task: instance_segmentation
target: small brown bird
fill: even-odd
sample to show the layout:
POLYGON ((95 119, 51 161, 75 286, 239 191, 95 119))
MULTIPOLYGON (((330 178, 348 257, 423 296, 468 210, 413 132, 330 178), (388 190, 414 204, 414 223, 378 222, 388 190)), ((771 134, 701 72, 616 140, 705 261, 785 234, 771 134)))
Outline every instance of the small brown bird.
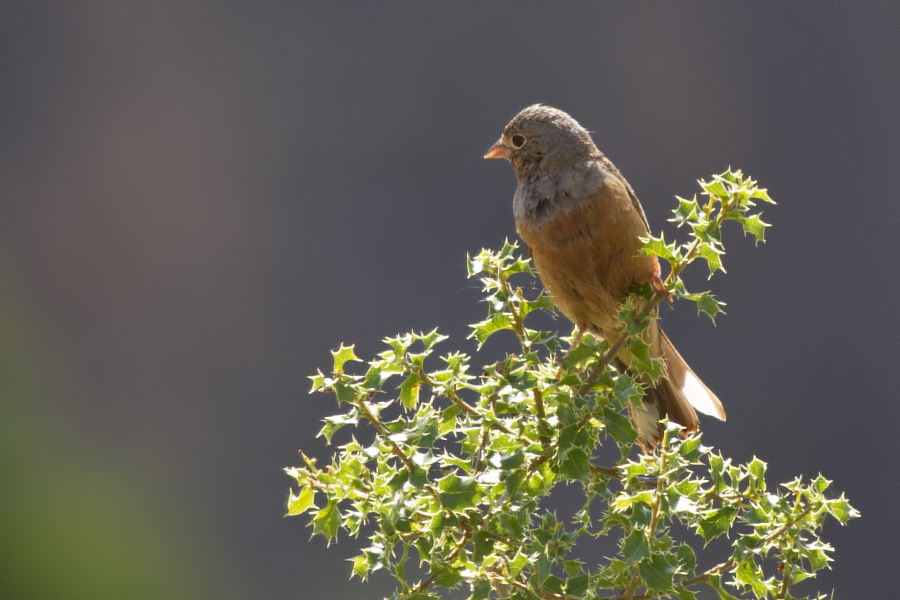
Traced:
MULTIPOLYGON (((650 283, 660 287, 658 258, 639 254, 643 244, 639 238, 649 236, 649 224, 635 193, 618 169, 599 151, 588 132, 568 114, 549 106, 535 105, 522 110, 505 128, 501 137, 484 157, 509 159, 518 181, 513 203, 516 228, 534 262, 543 284, 558 309, 578 327, 578 337, 586 330, 614 343, 625 331, 616 316, 631 287, 650 283)), ((663 377, 654 384, 646 379, 643 408, 627 407, 645 452, 657 445, 664 430, 660 420, 664 417, 685 427, 690 432, 698 430, 699 421, 695 409, 725 421, 726 414, 719 400, 690 369, 654 319, 644 338, 650 347, 651 356, 663 358, 663 377)), ((617 369, 626 371, 631 362, 631 354, 625 349, 614 358, 617 369)))

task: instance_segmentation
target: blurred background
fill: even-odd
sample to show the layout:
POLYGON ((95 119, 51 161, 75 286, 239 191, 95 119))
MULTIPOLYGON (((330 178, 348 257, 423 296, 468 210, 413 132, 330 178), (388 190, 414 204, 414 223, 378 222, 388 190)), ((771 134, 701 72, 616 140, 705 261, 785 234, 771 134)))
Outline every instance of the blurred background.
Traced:
MULTIPOLYGON (((480 158, 518 109, 539 101, 563 108, 582 123, 635 187, 654 230, 682 236, 668 221, 675 196, 698 192, 695 181, 732 165, 757 178, 780 204, 765 209, 768 242, 756 248, 734 227, 726 231, 726 269, 708 284, 728 306, 715 327, 685 304, 663 314, 667 332, 697 372, 726 404, 728 424, 704 419, 704 440, 740 462, 756 456, 770 462, 770 483, 824 473, 864 516, 845 527, 828 522, 824 538, 836 546, 835 563, 814 585, 838 598, 884 598, 896 564, 898 447, 896 269, 898 129, 897 3, 470 3, 18 3, 0 8, 0 151, 2 155, 0 262, 2 506, 0 595, 11 598, 142 597, 375 598, 391 592, 390 580, 349 581, 350 562, 360 542, 343 537, 329 548, 307 528, 308 518, 283 518, 291 481, 281 469, 299 464, 298 448, 325 461, 331 452, 316 435, 323 416, 336 412, 333 397, 307 395, 309 375, 330 365, 329 348, 355 342, 359 356, 371 356, 388 334, 439 327, 456 338, 441 349, 473 351, 466 326, 484 315, 476 286, 465 279, 465 256, 515 236, 510 203, 516 182, 508 164, 480 158)), ((707 289, 703 266, 687 278, 695 289, 707 289)))

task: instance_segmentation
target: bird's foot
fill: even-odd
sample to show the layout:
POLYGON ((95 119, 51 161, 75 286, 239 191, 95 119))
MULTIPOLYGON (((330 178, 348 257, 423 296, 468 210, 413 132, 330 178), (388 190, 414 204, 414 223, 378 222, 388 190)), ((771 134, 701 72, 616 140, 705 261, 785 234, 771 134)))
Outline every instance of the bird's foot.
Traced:
POLYGON ((654 292, 661 295, 666 301, 671 308, 673 306, 673 302, 671 294, 666 288, 665 284, 658 273, 651 273, 650 281, 650 285, 654 292))

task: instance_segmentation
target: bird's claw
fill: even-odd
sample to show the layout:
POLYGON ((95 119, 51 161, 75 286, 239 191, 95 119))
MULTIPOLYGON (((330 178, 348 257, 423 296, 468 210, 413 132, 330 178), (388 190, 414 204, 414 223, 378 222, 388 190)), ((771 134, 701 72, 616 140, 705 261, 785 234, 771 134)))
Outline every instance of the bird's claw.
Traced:
POLYGON ((650 279, 650 285, 654 292, 661 295, 666 301, 671 308, 673 306, 673 302, 671 294, 667 289, 662 279, 660 278, 658 273, 652 273, 650 279))

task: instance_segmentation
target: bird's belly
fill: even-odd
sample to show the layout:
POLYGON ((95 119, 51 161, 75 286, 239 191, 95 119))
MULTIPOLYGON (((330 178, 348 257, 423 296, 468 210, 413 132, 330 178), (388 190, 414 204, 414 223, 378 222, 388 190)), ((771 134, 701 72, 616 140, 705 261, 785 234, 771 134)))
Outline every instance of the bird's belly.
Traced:
POLYGON ((543 285, 557 307, 565 316, 579 326, 583 325, 605 337, 615 336, 621 328, 617 315, 620 303, 624 300, 624 290, 609 290, 604 284, 614 275, 607 272, 612 265, 601 265, 594 259, 593 244, 603 242, 598 239, 598 232, 592 232, 577 220, 558 220, 546 224, 538 230, 519 226, 519 234, 528 246, 543 285))

